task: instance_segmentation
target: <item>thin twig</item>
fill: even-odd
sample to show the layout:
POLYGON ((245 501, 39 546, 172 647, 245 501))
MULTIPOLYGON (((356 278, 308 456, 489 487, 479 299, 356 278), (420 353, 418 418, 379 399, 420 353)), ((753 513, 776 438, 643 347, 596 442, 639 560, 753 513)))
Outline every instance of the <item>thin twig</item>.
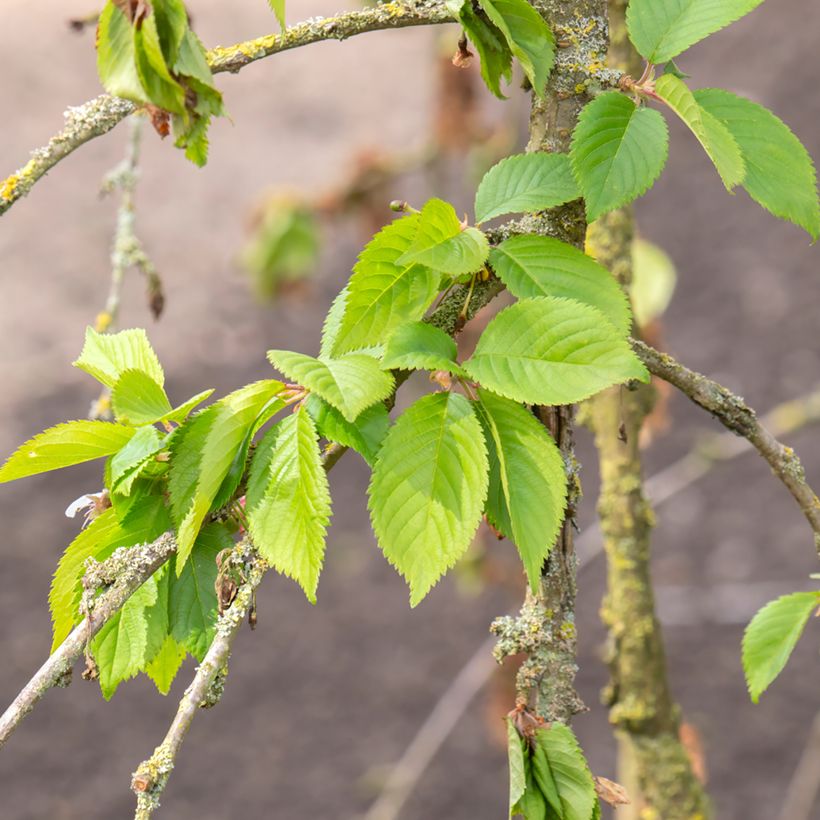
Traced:
POLYGON ((678 388, 695 403, 715 416, 728 429, 748 440, 769 464, 772 470, 793 496, 813 530, 816 548, 820 551, 820 501, 807 482, 801 461, 794 451, 777 440, 773 434, 759 422, 754 410, 747 405, 744 400, 713 380, 687 368, 668 355, 657 351, 642 342, 633 340, 632 346, 638 356, 652 373, 678 388))
MULTIPOLYGON (((403 0, 360 10, 347 12, 327 18, 316 18, 296 25, 279 34, 272 34, 226 47, 217 47, 207 52, 207 58, 213 72, 237 72, 249 64, 280 52, 327 40, 342 40, 355 35, 372 31, 455 22, 442 0, 403 0)), ((0 216, 18 200, 28 194, 36 182, 63 159, 85 143, 108 132, 137 108, 134 104, 124 99, 102 95, 78 107, 71 107, 65 112, 66 125, 46 145, 34 151, 26 164, 4 180, 0 180, 0 216)))
POLYGON ((779 820, 811 820, 815 803, 820 789, 820 711, 815 717, 805 746, 799 762, 791 780, 779 816, 779 820))
POLYGON ((71 633, 35 674, 18 695, 0 719, 0 745, 1 747, 50 688, 69 683, 73 665, 82 655, 88 642, 125 603, 141 584, 145 582, 157 569, 165 563, 176 548, 176 541, 173 533, 166 533, 152 543, 117 550, 104 564, 116 573, 116 581, 95 600, 93 611, 71 633))

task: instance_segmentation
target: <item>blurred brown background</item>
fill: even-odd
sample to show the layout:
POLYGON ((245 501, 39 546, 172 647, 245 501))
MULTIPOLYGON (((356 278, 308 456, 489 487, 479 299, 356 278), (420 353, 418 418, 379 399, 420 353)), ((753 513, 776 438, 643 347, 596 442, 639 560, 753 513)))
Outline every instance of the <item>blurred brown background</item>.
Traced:
MULTIPOLYGON (((450 577, 412 612, 403 582, 384 561, 367 526, 364 463, 352 453, 331 475, 335 514, 316 608, 287 579, 268 577, 259 594, 259 629, 240 633, 223 702, 196 720, 163 800, 162 818, 355 818, 368 807, 387 765, 398 758, 437 699, 486 635, 492 617, 516 608, 516 593, 492 583, 476 590, 450 577)), ((151 321, 137 274, 126 285, 121 324, 146 326, 166 369, 169 394, 177 401, 207 386, 225 392, 270 372, 263 353, 270 346, 317 352, 321 319, 366 239, 360 218, 337 218, 325 230, 321 264, 307 291, 266 306, 257 302, 237 262, 251 206, 268 189, 287 185, 314 195, 348 179, 355 157, 368 146, 406 154, 423 146, 433 126, 440 31, 383 32, 281 54, 219 81, 233 120, 215 123, 209 165, 198 171, 168 144, 147 133, 138 198, 138 232, 163 275, 169 303, 160 323, 151 321)), ((788 669, 757 707, 748 702, 740 666, 741 629, 759 605, 801 587, 817 566, 809 530, 793 502, 756 456, 747 455, 715 471, 661 509, 655 539, 655 573, 675 693, 702 739, 718 817, 728 820, 775 819, 819 704, 816 624, 811 624, 788 669)), ((679 290, 664 322, 667 348, 687 363, 725 382, 763 411, 820 383, 820 254, 796 228, 776 222, 741 194, 729 198, 694 138, 672 122, 672 155, 661 181, 638 208, 642 232, 669 252, 679 268, 679 290)), ((121 126, 59 164, 0 224, 0 452, 5 454, 45 426, 86 415, 95 385, 69 366, 107 293, 115 202, 97 197, 100 178, 123 156, 128 128, 121 126)), ((132 814, 129 774, 162 738, 193 667, 189 661, 166 700, 143 678, 124 684, 109 705, 79 675, 70 689, 52 691, 0 754, 0 818, 125 818, 132 814)), ((81 2, 4 0, 0 13, 0 173, 9 173, 61 126, 60 112, 99 93, 91 34, 70 34, 65 18, 92 10, 81 2)), ((49 651, 50 633, 46 596, 57 558, 77 529, 62 511, 79 494, 99 488, 94 464, 0 488, 2 543, 0 702, 8 703, 49 651)), ((681 59, 695 86, 722 85, 772 107, 820 158, 820 5, 803 0, 772 0, 751 16, 681 59)), ((467 711, 404 809, 402 820, 500 818, 506 807, 506 760, 495 734, 501 705, 482 692, 467 711)), ((575 721, 595 773, 615 777, 614 746, 598 694, 607 677, 599 658, 603 634, 597 618, 605 568, 599 557, 581 576, 578 611, 581 646, 579 688, 592 710, 575 721)), ((264 0, 233 3, 193 0, 196 28, 207 45, 227 44, 276 29, 264 0)), ((678 458, 716 424, 675 395, 670 429, 646 454, 651 473, 678 458)), ((391 198, 421 199, 432 193, 429 174, 410 174, 385 191, 383 221, 391 198)), ((579 434, 586 494, 581 523, 594 521, 595 458, 586 432, 579 434)), ((820 485, 819 431, 807 428, 790 439, 804 458, 810 480, 820 485)), ((330 0, 291 0, 291 21, 343 8, 330 0)), ((456 162, 444 191, 463 210, 470 207, 464 169, 456 162)), ((522 101, 482 104, 489 122, 521 111, 522 101)), ((511 545, 488 543, 489 554, 508 555, 511 545)))

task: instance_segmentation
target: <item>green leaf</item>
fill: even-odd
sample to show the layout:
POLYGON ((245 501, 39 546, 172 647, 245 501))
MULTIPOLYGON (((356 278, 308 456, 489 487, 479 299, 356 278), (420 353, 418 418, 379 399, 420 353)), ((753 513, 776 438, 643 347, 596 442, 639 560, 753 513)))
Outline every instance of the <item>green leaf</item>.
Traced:
POLYGON ((550 806, 562 820, 590 820, 597 799, 594 782, 581 749, 571 729, 554 721, 549 728, 541 728, 536 731, 532 767, 534 778, 550 806))
POLYGON ((141 104, 149 102, 141 83, 136 68, 132 25, 125 15, 113 2, 108 1, 100 14, 97 37, 97 67, 100 80, 105 89, 112 95, 125 98, 141 104))
POLYGON ((490 471, 487 513, 499 530, 513 540, 519 550, 533 593, 537 590, 543 565, 552 548, 564 518, 567 490, 567 483, 563 458, 554 441, 544 427, 521 405, 480 389, 478 409, 488 447, 490 471))
POLYGON ((538 152, 507 157, 490 169, 481 180, 475 197, 475 213, 478 224, 506 214, 542 211, 579 198, 580 192, 573 176, 568 156, 564 154, 551 154, 538 152))
POLYGON ((331 499, 326 475, 317 444, 317 431, 307 410, 301 409, 280 422, 267 434, 255 456, 251 480, 248 485, 247 504, 250 533, 254 544, 261 554, 276 569, 299 583, 312 603, 316 602, 316 589, 324 557, 326 528, 331 515, 331 499))
POLYGON ((286 0, 268 0, 269 5, 274 13, 283 32, 286 27, 285 14, 286 0))
POLYGON ((510 781, 509 798, 510 815, 526 791, 526 775, 523 742, 512 720, 507 717, 508 751, 508 757, 510 781))
POLYGON ((389 415, 384 403, 377 403, 366 409, 352 422, 347 421, 340 412, 315 394, 309 394, 305 407, 312 417, 321 436, 328 440, 356 450, 367 462, 372 467, 389 427, 389 415))
POLYGON ((746 174, 746 167, 739 146, 726 126, 718 119, 699 105, 695 97, 683 81, 671 74, 665 74, 656 81, 655 92, 681 119, 698 139, 715 166, 726 188, 730 191, 737 185, 743 182, 746 174))
POLYGON ((560 817, 553 812, 548 805, 542 792, 535 780, 533 769, 532 756, 528 752, 524 759, 525 783, 525 789, 520 798, 510 811, 512 815, 520 815, 527 820, 560 820, 560 817))
POLYGON ((112 457, 110 467, 111 479, 111 491, 125 495, 129 495, 133 484, 147 463, 155 457, 163 448, 163 438, 154 426, 146 426, 138 429, 128 443, 112 457))
POLYGON ((468 374, 487 389, 518 402, 546 405, 560 405, 576 403, 610 386, 634 379, 649 381, 649 374, 634 354, 626 340, 596 309, 575 300, 543 297, 521 301, 502 311, 490 323, 480 338, 473 357, 462 365, 468 374))
POLYGON ((353 269, 353 274, 347 286, 334 303, 325 324, 321 354, 325 357, 371 346, 382 341, 400 324, 421 318, 436 296, 440 278, 439 274, 424 266, 399 264, 398 260, 411 246, 418 229, 419 215, 413 214, 395 221, 381 230, 367 245, 353 269))
POLYGON ((158 691, 164 695, 168 694, 172 684, 187 655, 185 647, 178 643, 171 635, 167 635, 159 651, 150 662, 146 665, 144 670, 146 674, 154 683, 158 691))
POLYGON ((629 302, 614 277, 591 257, 571 245, 553 238, 534 235, 520 235, 509 238, 490 251, 490 265, 509 291, 518 299, 546 296, 571 298, 598 308, 619 332, 627 335, 631 326, 629 302))
POLYGON ((629 36, 639 53, 651 63, 658 64, 668 61, 699 41, 744 16, 759 6, 764 0, 630 0, 627 12, 627 21, 629 36))
POLYGON ((211 396, 215 390, 209 389, 195 395, 182 404, 175 408, 169 413, 159 420, 166 422, 172 422, 178 424, 182 424, 196 407, 211 396))
POLYGON ((743 664, 748 688, 753 702, 757 703, 761 695, 783 670, 810 617, 820 606, 820 592, 799 592, 781 597, 769 603, 757 612, 744 633, 742 649, 743 664))
POLYGON ((454 277, 478 271, 487 259, 489 244, 485 235, 476 228, 465 228, 459 219, 452 205, 434 197, 424 205, 419 218, 417 233, 410 247, 396 260, 399 265, 419 264, 454 277))
POLYGON ((102 562, 118 548, 151 542, 170 529, 171 523, 162 498, 158 496, 150 496, 136 501, 126 522, 118 520, 115 510, 109 508, 93 520, 88 527, 80 532, 66 550, 60 560, 51 585, 49 601, 53 625, 52 653, 80 621, 79 606, 82 591, 81 580, 85 572, 85 560, 90 557, 102 562))
POLYGON ((72 365, 88 373, 104 385, 113 389, 124 371, 129 370, 142 370, 160 386, 164 386, 164 373, 144 331, 140 329, 125 330, 115 334, 100 334, 89 327, 86 332, 85 343, 80 356, 72 365))
POLYGON ((572 167, 584 197, 589 222, 593 221, 605 213, 623 206, 645 193, 656 181, 665 166, 668 154, 668 130, 664 118, 658 111, 637 105, 629 98, 617 91, 599 95, 583 109, 572 139, 571 156, 572 167))
POLYGON ((177 528, 181 525, 192 504, 199 478, 202 455, 208 434, 213 426, 219 407, 215 404, 196 414, 174 433, 170 440, 170 468, 168 478, 168 486, 172 515, 177 528))
POLYGON ((178 115, 186 115, 185 89, 172 77, 161 47, 154 14, 149 14, 142 19, 140 25, 133 25, 133 38, 136 68, 141 83, 150 101, 159 108, 178 115))
POLYGON ((146 663, 146 651, 148 647, 148 627, 145 610, 156 602, 157 596, 156 579, 152 576, 130 596, 124 605, 102 628, 91 642, 91 650, 98 667, 100 688, 105 699, 110 700, 121 682, 135 676, 146 663))
POLYGON ((806 149, 785 123, 764 107, 722 89, 705 89, 694 92, 694 97, 700 106, 723 123, 737 142, 746 165, 746 175, 742 184, 753 199, 776 216, 790 221, 806 230, 815 241, 820 237, 820 208, 814 164, 806 149))
POLYGON ((474 8, 472 2, 463 2, 459 18, 461 23, 470 40, 479 52, 482 78, 491 92, 500 99, 507 99, 501 90, 500 83, 502 77, 509 83, 511 79, 512 54, 502 32, 486 18, 478 14, 474 8))
POLYGON ((111 398, 115 415, 118 421, 125 424, 137 425, 152 424, 171 413, 172 408, 164 389, 153 378, 143 371, 131 369, 124 371, 113 388, 111 398))
POLYGON ((376 358, 363 354, 348 354, 339 358, 322 360, 298 353, 281 350, 270 350, 267 354, 271 364, 293 381, 315 393, 341 412, 348 421, 354 421, 361 412, 370 406, 387 398, 393 390, 394 381, 391 375, 382 371, 376 358))
POLYGON ((670 302, 677 283, 677 273, 673 262, 661 247, 637 237, 633 242, 633 273, 630 288, 630 296, 636 323, 640 328, 644 328, 665 312, 670 302))
MULTIPOLYGON (((251 439, 260 425, 283 406, 277 395, 282 387, 281 381, 265 380, 247 386, 222 399, 217 405, 212 419, 208 423, 198 461, 196 481, 190 504, 178 528, 177 573, 181 572, 203 522, 210 509, 225 505, 241 480, 251 439)), ((184 475, 180 480, 180 484, 191 483, 190 459, 186 456, 183 463, 184 475)), ((200 435, 185 438, 185 443, 200 446, 200 435)), ((172 447, 171 475, 172 479, 176 468, 172 447)))
POLYGON ((401 326, 394 332, 387 344, 382 362, 382 368, 389 369, 444 371, 457 375, 465 375, 456 361, 457 349, 455 341, 442 330, 424 322, 412 322, 401 326))
POLYGON ((162 51, 169 65, 173 65, 177 58, 183 40, 188 29, 188 18, 184 3, 180 0, 156 0, 152 4, 152 9, 156 19, 156 24, 162 51))
POLYGON ((459 394, 440 393, 423 397, 402 414, 387 436, 377 459, 369 489, 369 505, 374 532, 387 559, 409 581, 411 606, 417 605, 437 581, 468 549, 480 521, 487 488, 488 461, 482 431, 468 400, 459 394))
POLYGON ((126 445, 135 432, 133 428, 109 422, 85 420, 78 420, 57 425, 42 432, 20 446, 8 459, 0 470, 0 484, 5 482, 86 462, 110 455, 126 445))
POLYGON ((175 571, 169 571, 168 608, 171 636, 199 661, 203 659, 213 638, 217 615, 217 603, 215 584, 217 575, 216 556, 223 550, 233 546, 233 541, 224 524, 207 524, 199 533, 188 560, 180 567, 179 556, 175 557, 175 571))
POLYGON ((540 97, 545 95, 547 81, 555 60, 555 39, 549 26, 539 12, 526 0, 479 0, 480 5, 489 18, 502 33, 512 53, 519 61, 536 94, 540 97))

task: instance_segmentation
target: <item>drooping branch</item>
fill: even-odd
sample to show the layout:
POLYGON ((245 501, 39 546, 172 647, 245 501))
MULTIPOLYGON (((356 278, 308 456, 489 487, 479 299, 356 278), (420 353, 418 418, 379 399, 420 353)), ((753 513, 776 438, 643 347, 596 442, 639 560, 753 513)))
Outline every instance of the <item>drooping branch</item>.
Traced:
POLYGON ((0 719, 0 747, 4 744, 21 722, 32 710, 48 690, 56 686, 68 684, 74 663, 82 656, 88 642, 125 603, 132 594, 158 569, 166 562, 176 549, 176 541, 173 533, 165 533, 153 543, 118 549, 104 563, 99 565, 96 574, 103 579, 110 579, 111 585, 95 600, 93 611, 75 628, 61 645, 47 660, 18 695, 0 719))
MULTIPOLYGON (((398 0, 369 8, 342 13, 331 17, 309 20, 292 27, 279 34, 273 34, 235 44, 210 50, 206 56, 213 72, 237 72, 249 64, 281 52, 327 40, 342 40, 366 32, 454 22, 442 0, 398 0)), ((102 95, 80 106, 68 108, 65 114, 65 126, 44 146, 35 150, 28 162, 0 183, 0 215, 8 211, 15 202, 28 194, 36 182, 64 158, 89 141, 107 133, 137 108, 128 100, 102 95)))
POLYGON ((637 340, 632 340, 633 349, 651 373, 673 385, 686 395, 696 404, 711 413, 728 429, 748 440, 769 464, 773 472, 789 490, 808 521, 814 533, 815 546, 820 552, 820 500, 807 482, 801 461, 793 449, 784 445, 759 421, 755 412, 744 400, 713 380, 686 367, 667 354, 662 353, 637 340))

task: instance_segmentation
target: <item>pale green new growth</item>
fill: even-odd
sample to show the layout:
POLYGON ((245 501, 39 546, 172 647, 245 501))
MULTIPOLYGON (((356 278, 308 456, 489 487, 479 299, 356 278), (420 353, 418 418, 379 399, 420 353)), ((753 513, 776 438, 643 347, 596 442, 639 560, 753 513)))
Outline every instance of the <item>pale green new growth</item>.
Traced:
POLYGON ((573 176, 569 160, 566 154, 550 154, 538 152, 507 157, 490 169, 481 180, 475 198, 475 216, 478 224, 499 216, 514 213, 530 213, 545 210, 578 198, 581 194, 573 176))
POLYGON ((810 617, 820 606, 820 592, 799 592, 784 596, 764 606, 754 617, 744 633, 742 648, 743 665, 750 694, 753 702, 757 703, 761 695, 783 670, 810 617))
POLYGON ((112 492, 116 492, 126 496, 130 494, 133 484, 147 465, 164 447, 163 439, 155 427, 151 426, 139 427, 130 441, 111 458, 110 467, 110 488, 112 492))
POLYGON ((124 372, 128 370, 141 370, 160 386, 164 386, 164 372, 151 346, 143 329, 131 329, 112 334, 100 334, 89 327, 86 332, 85 343, 80 355, 73 365, 86 372, 104 385, 113 389, 124 372))
POLYGON ((372 525, 386 558, 409 581, 411 606, 417 605, 438 580, 467 550, 480 522, 487 489, 487 456, 481 427, 467 399, 458 394, 440 393, 423 397, 403 413, 387 435, 377 460, 368 492, 372 525))
POLYGON ((286 24, 285 16, 286 6, 286 0, 268 0, 268 4, 276 16, 278 22, 283 32, 284 32, 286 24))
POLYGON ((496 274, 516 298, 523 299, 541 296, 551 296, 569 298, 588 304, 600 310, 618 331, 627 335, 631 326, 631 315, 628 300, 612 275, 591 257, 574 247, 555 238, 533 235, 520 235, 509 238, 490 251, 490 264, 496 274))
POLYGON ((640 54, 650 62, 656 64, 668 61, 702 39, 746 15, 760 5, 764 0, 631 0, 627 10, 627 22, 630 39, 640 54))
POLYGON ((376 403, 358 415, 354 422, 347 421, 341 413, 314 393, 309 395, 305 407, 311 415, 321 436, 328 440, 353 449, 361 455, 367 462, 372 467, 390 424, 388 411, 384 403, 376 403))
POLYGON ((442 330, 424 322, 413 322, 400 326, 394 333, 386 346, 382 364, 383 369, 409 370, 424 369, 432 371, 444 371, 457 375, 466 375, 456 362, 457 348, 455 341, 442 330))
POLYGON ((509 811, 512 816, 514 808, 525 794, 526 786, 526 775, 523 742, 512 720, 507 717, 508 753, 508 758, 510 782, 509 795, 509 811))
POLYGON ((122 423, 134 425, 152 424, 172 413, 172 408, 164 389, 152 377, 142 370, 130 369, 124 371, 115 384, 111 396, 112 406, 117 420, 122 423))
POLYGON ((661 247, 637 237, 633 242, 632 251, 632 282, 630 286, 630 298, 636 323, 640 328, 644 328, 665 312, 672 298, 677 282, 677 272, 673 261, 661 247))
POLYGON ((741 150, 725 124, 699 105, 695 97, 683 81, 671 74, 665 74, 657 80, 655 88, 656 92, 682 120, 697 138, 714 164, 727 190, 731 191, 734 187, 743 182, 746 174, 746 168, 741 150))
POLYGON ((572 167, 585 200, 588 220, 593 221, 605 213, 623 206, 645 193, 655 182, 662 171, 668 157, 668 132, 665 120, 659 112, 636 104, 629 98, 617 92, 610 92, 599 96, 585 107, 573 135, 571 154, 572 167))
POLYGON ((624 336, 615 329, 597 309, 574 300, 550 297, 541 297, 521 301, 505 309, 492 320, 480 338, 474 354, 463 366, 470 376, 487 389, 520 402, 545 405, 559 405, 576 403, 612 385, 624 383, 633 379, 648 381, 649 374, 633 353, 624 336))

